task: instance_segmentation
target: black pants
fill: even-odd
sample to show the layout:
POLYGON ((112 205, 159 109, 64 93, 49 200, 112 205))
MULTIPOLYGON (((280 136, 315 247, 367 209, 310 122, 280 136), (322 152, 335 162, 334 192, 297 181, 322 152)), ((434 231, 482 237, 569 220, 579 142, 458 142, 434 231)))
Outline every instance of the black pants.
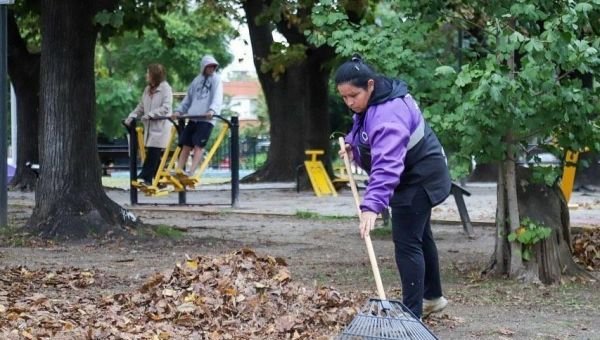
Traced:
POLYGON ((430 222, 432 205, 424 189, 420 189, 415 194, 411 205, 394 206, 392 197, 391 203, 392 207, 392 230, 395 249, 395 258, 402 282, 403 302, 419 319, 422 314, 422 305, 423 299, 434 299, 442 296, 442 292, 439 269, 439 263, 437 249, 432 234, 430 222))
POLYGON ((146 182, 151 183, 158 169, 164 149, 160 148, 152 147, 146 147, 146 155, 144 163, 141 171, 138 177, 142 179, 146 182))

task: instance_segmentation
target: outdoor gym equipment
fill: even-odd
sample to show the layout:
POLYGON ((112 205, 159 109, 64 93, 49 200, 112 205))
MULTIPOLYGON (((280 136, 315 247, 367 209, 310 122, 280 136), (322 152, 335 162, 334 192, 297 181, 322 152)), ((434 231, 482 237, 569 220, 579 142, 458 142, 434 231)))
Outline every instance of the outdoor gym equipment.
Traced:
POLYGON ((565 157, 562 177, 560 185, 562 191, 565 197, 566 202, 568 203, 570 199, 573 190, 575 178, 576 169, 579 155, 579 152, 571 151, 567 151, 565 157))
POLYGON ((174 191, 179 193, 179 205, 186 204, 186 192, 188 188, 194 188, 200 181, 200 177, 208 165, 211 159, 229 131, 230 131, 231 187, 231 206, 237 206, 239 191, 239 124, 237 116, 232 116, 230 120, 224 118, 218 115, 212 115, 224 123, 217 138, 196 174, 189 177, 181 173, 174 173, 181 148, 177 146, 170 157, 171 151, 170 146, 175 141, 177 134, 182 132, 184 127, 184 120, 190 118, 206 118, 201 115, 186 115, 178 117, 179 125, 170 117, 159 117, 150 119, 168 119, 173 125, 170 133, 169 144, 162 156, 158 171, 150 185, 142 184, 137 178, 137 163, 138 151, 144 153, 143 138, 139 138, 140 134, 135 128, 135 120, 128 126, 124 124, 130 136, 129 140, 130 160, 130 200, 132 205, 140 204, 138 200, 138 190, 144 192, 146 196, 156 197, 165 196, 174 191))
MULTIPOLYGON (((339 339, 431 339, 437 339, 413 313, 403 304, 399 301, 387 300, 381 278, 369 233, 367 233, 364 238, 376 285, 379 299, 370 299, 363 307, 358 314, 344 330, 339 339)), ((359 219, 361 214, 359 197, 356 185, 351 172, 350 162, 346 153, 344 138, 340 137, 339 142, 348 176, 350 186, 353 194, 355 205, 359 219)))
POLYGON ((304 166, 306 170, 314 191, 317 197, 325 196, 326 195, 337 196, 336 190, 324 167, 323 163, 319 160, 317 158, 318 155, 323 155, 325 151, 321 150, 306 150, 305 154, 309 156, 309 160, 304 161, 304 166))

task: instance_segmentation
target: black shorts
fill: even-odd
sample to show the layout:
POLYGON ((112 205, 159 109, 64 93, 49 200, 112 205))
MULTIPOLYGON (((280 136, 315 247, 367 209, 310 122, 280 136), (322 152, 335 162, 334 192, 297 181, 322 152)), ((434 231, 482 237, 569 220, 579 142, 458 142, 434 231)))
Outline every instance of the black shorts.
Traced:
POLYGON ((213 127, 211 123, 207 122, 203 122, 189 121, 185 127, 183 132, 179 139, 179 146, 200 147, 205 147, 211 134, 213 127))

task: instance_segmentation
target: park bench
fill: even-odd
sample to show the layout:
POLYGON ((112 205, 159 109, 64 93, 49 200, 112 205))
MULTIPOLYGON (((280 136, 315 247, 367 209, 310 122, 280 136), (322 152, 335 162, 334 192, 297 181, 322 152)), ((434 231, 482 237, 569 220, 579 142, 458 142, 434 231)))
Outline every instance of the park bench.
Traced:
POLYGON ((129 149, 127 144, 98 144, 97 148, 99 156, 103 171, 103 175, 108 175, 111 170, 128 170, 129 149), (121 164, 123 165, 116 165, 121 164))

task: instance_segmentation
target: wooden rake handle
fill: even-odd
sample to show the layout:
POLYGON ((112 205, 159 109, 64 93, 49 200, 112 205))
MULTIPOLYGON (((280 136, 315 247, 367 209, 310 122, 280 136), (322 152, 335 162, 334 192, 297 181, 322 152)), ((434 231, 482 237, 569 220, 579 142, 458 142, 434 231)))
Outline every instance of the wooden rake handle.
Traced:
MULTIPOLYGON (((367 248, 368 254, 375 280, 379 297, 382 300, 387 300, 384 290, 378 266, 373 247, 369 233, 364 238, 367 248)), ((350 185, 353 195, 357 212, 359 220, 361 216, 360 204, 360 200, 356 184, 353 177, 352 173, 349 159, 346 151, 344 138, 340 136, 339 140, 340 150, 341 150, 349 180, 350 185)))

